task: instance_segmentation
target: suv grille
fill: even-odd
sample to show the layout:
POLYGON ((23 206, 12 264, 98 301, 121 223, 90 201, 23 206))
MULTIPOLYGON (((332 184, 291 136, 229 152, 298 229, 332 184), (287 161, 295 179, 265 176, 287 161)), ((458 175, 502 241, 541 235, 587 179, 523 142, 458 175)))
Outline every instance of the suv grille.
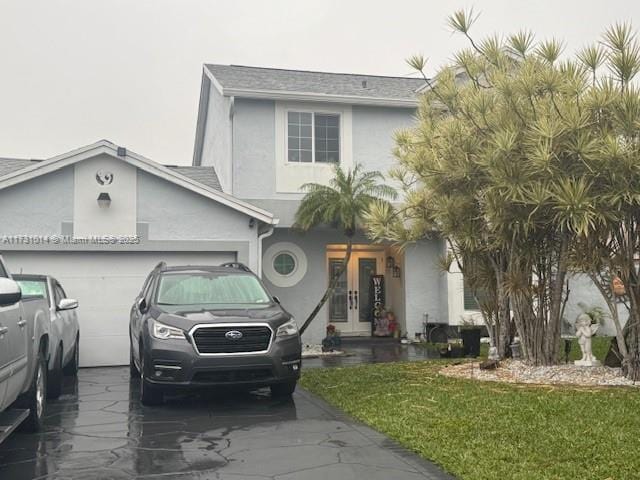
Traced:
POLYGON ((194 331, 192 336, 198 351, 201 354, 230 353, 247 353, 265 351, 268 349, 271 339, 272 333, 271 329, 266 326, 212 326, 198 328, 194 331), (229 338, 226 334, 229 332, 239 332, 242 334, 241 338, 229 338))

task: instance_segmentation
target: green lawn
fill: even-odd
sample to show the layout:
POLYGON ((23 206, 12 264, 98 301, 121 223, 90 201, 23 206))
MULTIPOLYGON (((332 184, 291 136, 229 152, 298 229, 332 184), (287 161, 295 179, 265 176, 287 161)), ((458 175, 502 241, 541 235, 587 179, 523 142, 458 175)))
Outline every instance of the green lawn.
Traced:
POLYGON ((438 370, 445 364, 442 360, 410 363, 393 363, 340 368, 306 370, 301 385, 353 416, 391 437, 409 449, 439 464, 446 470, 463 480, 491 479, 620 480, 640 479, 640 391, 628 388, 588 389, 507 385, 450 378, 438 375, 438 370))

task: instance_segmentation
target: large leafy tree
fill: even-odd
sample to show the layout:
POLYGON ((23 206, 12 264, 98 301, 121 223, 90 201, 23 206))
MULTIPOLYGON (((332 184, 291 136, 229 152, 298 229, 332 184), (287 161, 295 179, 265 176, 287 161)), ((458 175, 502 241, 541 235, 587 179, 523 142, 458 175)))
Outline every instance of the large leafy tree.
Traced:
POLYGON ((319 226, 329 226, 337 229, 343 234, 346 244, 345 256, 340 267, 329 280, 327 288, 317 305, 309 315, 300 329, 301 333, 305 331, 334 291, 340 278, 344 273, 351 257, 354 237, 358 230, 362 228, 362 218, 374 201, 381 202, 396 198, 396 191, 391 187, 385 184, 383 175, 377 171, 364 171, 361 165, 357 164, 352 170, 345 171, 338 164, 334 168, 334 175, 328 185, 309 183, 302 186, 305 195, 296 213, 294 227, 306 231, 319 226))
MULTIPOLYGON (((502 38, 496 36, 477 42, 469 33, 476 18, 472 12, 457 12, 449 20, 451 27, 469 40, 470 48, 456 53, 453 64, 440 70, 433 80, 424 76, 426 87, 419 106, 417 126, 397 135, 398 166, 393 175, 405 183, 404 205, 396 211, 384 206, 372 210, 371 226, 374 236, 399 240, 424 235, 436 230, 447 239, 464 274, 493 273, 491 280, 471 283, 478 290, 483 287, 495 292, 492 309, 504 323, 493 330, 497 338, 511 312, 521 339, 525 358, 534 364, 552 364, 558 361, 562 318, 568 294, 567 279, 575 246, 586 239, 611 240, 612 228, 621 222, 610 211, 628 204, 629 213, 638 209, 628 198, 636 192, 618 178, 618 193, 604 165, 624 153, 626 170, 614 169, 629 182, 637 161, 637 124, 635 107, 637 95, 628 82, 635 75, 638 50, 629 37, 628 27, 615 27, 607 36, 612 51, 606 52, 600 47, 589 47, 574 58, 561 60, 562 44, 555 40, 536 43, 533 34, 525 31, 502 38), (605 62, 610 75, 598 75, 597 69, 605 62), (628 112, 623 122, 620 112, 628 112)), ((409 63, 421 73, 425 67, 424 58, 416 55, 409 63)), ((620 232, 638 232, 635 216, 620 232)), ((626 285, 633 285, 633 272, 620 273, 626 285)), ((496 322, 487 318, 489 326, 496 322)))

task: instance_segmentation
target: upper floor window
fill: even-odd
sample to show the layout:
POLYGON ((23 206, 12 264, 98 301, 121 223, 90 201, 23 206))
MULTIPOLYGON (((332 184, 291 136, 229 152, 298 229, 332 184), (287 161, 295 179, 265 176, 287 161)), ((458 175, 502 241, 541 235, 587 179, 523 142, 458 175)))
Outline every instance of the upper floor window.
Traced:
POLYGON ((289 111, 287 117, 288 127, 287 146, 289 162, 322 163, 340 163, 340 115, 336 114, 289 111))

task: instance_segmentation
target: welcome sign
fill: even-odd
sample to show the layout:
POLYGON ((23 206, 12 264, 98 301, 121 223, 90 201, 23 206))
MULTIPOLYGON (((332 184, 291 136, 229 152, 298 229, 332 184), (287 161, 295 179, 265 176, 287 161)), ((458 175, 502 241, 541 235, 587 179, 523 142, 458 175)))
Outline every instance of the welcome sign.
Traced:
POLYGON ((384 275, 374 275, 370 277, 370 286, 369 290, 370 306, 369 311, 371 312, 372 322, 372 334, 375 336, 389 336, 391 333, 388 327, 388 322, 384 313, 385 298, 384 275))

